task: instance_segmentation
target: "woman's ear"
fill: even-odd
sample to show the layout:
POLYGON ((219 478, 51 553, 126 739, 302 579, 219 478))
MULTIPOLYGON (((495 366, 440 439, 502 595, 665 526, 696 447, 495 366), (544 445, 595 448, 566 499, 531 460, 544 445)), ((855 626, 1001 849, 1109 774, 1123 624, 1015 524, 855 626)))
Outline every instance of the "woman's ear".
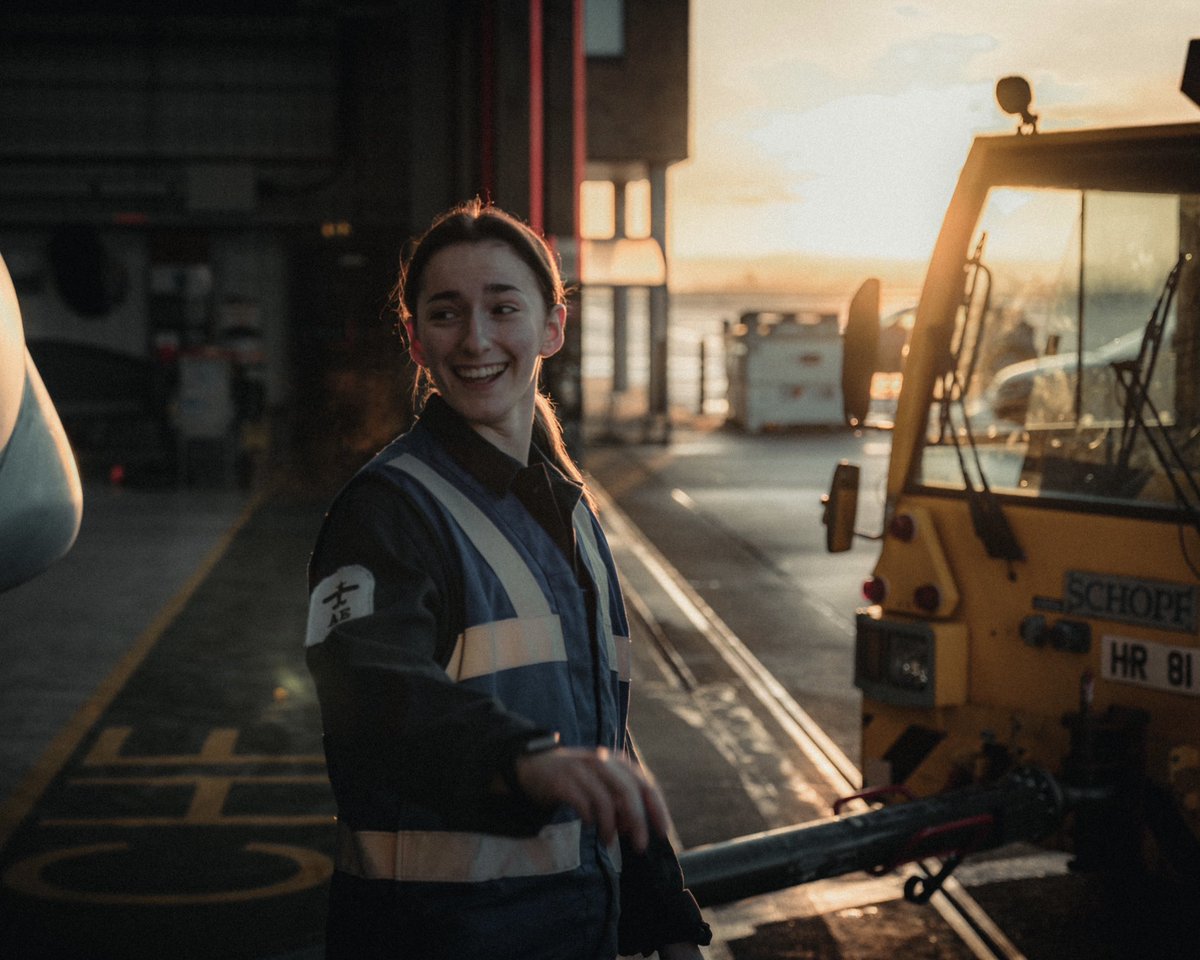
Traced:
POLYGON ((548 310, 545 330, 539 356, 543 358, 547 358, 554 355, 563 347, 565 340, 565 327, 567 310, 565 305, 561 303, 556 303, 548 310))
POLYGON ((427 367, 424 356, 422 347, 416 337, 413 322, 410 320, 405 322, 406 340, 407 338, 409 353, 413 360, 421 367, 427 367))

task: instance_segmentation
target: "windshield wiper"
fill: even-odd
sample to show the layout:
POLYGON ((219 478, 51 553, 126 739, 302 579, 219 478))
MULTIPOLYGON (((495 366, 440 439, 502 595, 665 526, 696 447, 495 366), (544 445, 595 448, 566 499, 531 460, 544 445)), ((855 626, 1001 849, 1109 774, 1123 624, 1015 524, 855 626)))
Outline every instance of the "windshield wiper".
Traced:
POLYGON ((1112 364, 1115 373, 1125 392, 1122 439, 1117 458, 1117 468, 1122 473, 1127 471, 1138 431, 1144 424, 1143 408, 1149 403, 1148 391, 1154 372, 1169 311, 1177 289, 1182 268, 1191 258, 1191 253, 1181 252, 1174 266, 1168 275, 1144 331, 1136 360, 1112 364))
POLYGON ((1171 436, 1163 417, 1149 396, 1149 392, 1169 311, 1178 286, 1182 269, 1192 258, 1191 253, 1181 252, 1166 280, 1145 329, 1137 359, 1111 364, 1118 382, 1125 392, 1123 430, 1116 464, 1119 477, 1127 474, 1138 432, 1143 433, 1156 460, 1163 470, 1178 505, 1187 513, 1192 523, 1200 533, 1200 485, 1171 436), (1150 412, 1152 419, 1148 421, 1145 410, 1150 412), (1176 475, 1176 471, 1183 477, 1183 484, 1176 475))
POLYGON ((964 314, 957 341, 952 347, 949 365, 943 379, 939 417, 939 440, 948 436, 957 456, 973 528, 990 557, 1011 562, 1025 559, 1025 555, 1010 526, 1000 504, 988 483, 965 404, 965 397, 974 376, 990 306, 992 279, 991 272, 983 262, 982 253, 986 238, 986 232, 981 237, 974 253, 964 266, 964 270, 973 269, 970 282, 965 288, 962 307, 964 314), (950 412, 955 405, 958 409, 979 481, 978 490, 972 479, 950 412), (971 325, 971 311, 981 276, 986 281, 981 308, 978 313, 973 332, 968 329, 971 325), (958 374, 969 339, 970 351, 963 378, 958 374))

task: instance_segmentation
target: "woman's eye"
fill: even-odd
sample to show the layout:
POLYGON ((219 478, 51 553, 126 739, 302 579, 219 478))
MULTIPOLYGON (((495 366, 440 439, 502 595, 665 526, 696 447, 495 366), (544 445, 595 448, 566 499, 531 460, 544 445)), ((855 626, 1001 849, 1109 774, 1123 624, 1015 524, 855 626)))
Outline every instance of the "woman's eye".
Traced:
POLYGON ((500 315, 508 315, 516 312, 519 308, 513 304, 499 304, 493 307, 493 313, 500 315))
POLYGON ((427 318, 429 322, 437 324, 446 324, 454 321, 455 317, 454 311, 447 309, 431 311, 427 318))

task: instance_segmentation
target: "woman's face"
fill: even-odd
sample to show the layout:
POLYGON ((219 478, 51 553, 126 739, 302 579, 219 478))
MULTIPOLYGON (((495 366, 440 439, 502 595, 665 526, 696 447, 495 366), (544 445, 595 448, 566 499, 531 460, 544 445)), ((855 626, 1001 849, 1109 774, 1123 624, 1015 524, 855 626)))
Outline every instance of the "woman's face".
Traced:
POLYGON ((527 457, 540 359, 554 355, 563 345, 565 309, 560 303, 547 310, 535 272, 504 242, 490 240, 450 245, 434 254, 425 268, 416 309, 411 348, 413 359, 428 371, 439 393, 485 438, 523 462, 527 457))

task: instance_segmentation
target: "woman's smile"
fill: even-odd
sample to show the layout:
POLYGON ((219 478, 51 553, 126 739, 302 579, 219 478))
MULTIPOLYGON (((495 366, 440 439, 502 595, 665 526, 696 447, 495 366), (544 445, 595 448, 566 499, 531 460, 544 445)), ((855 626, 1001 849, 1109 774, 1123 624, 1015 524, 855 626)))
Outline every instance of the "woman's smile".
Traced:
POLYGON ((472 383, 489 383, 495 381, 510 365, 506 363, 492 363, 494 364, 469 366, 465 365, 454 365, 452 368, 458 377, 472 383))

